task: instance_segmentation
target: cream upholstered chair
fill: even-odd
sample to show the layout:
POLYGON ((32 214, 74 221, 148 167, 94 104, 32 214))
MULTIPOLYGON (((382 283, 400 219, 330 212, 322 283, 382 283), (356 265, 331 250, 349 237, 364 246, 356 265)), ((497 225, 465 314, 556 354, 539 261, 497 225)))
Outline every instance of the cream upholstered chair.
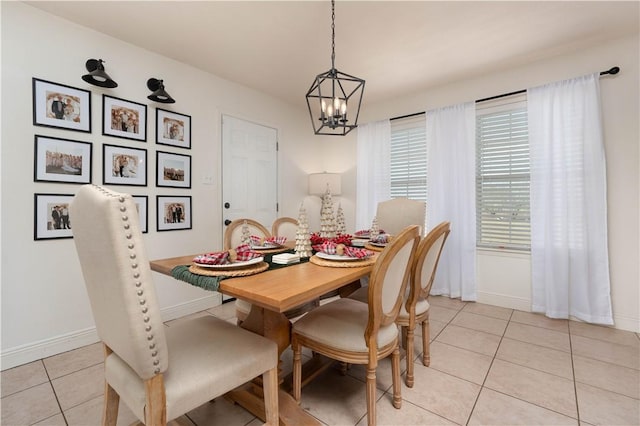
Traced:
MULTIPOLYGON (((228 250, 236 247, 241 244, 242 234, 242 226, 246 223, 251 235, 260 236, 266 238, 271 237, 271 234, 267 228, 255 220, 247 218, 241 218, 232 221, 225 230, 223 240, 223 249, 228 250)), ((250 312, 251 308, 251 304, 241 299, 236 299, 235 303, 237 322, 239 325, 246 319, 250 312)))
MULTIPOLYGON (((407 351, 406 359, 407 365, 405 381, 408 387, 413 387, 414 379, 413 350, 414 332, 416 324, 421 324, 423 341, 423 365, 429 366, 430 362, 429 304, 428 299, 442 250, 450 231, 450 222, 442 222, 431 230, 427 236, 420 241, 413 262, 411 276, 411 284, 405 291, 405 302, 402 306, 396 322, 401 327, 404 345, 407 351)), ((351 294, 349 298, 368 304, 368 289, 364 286, 351 294)))
POLYGON ((419 239, 418 226, 413 225, 400 232, 396 237, 379 256, 374 265, 370 277, 368 306, 350 298, 342 298, 321 306, 310 312, 293 324, 292 333, 293 365, 293 396, 300 403, 301 395, 301 350, 303 346, 321 354, 345 363, 367 365, 366 390, 368 425, 376 424, 376 371, 379 360, 391 355, 392 359, 393 394, 393 406, 399 409, 401 405, 400 365, 398 328, 395 321, 403 302, 403 296, 409 280, 412 259, 419 239))
POLYGON ((212 316, 204 316, 165 327, 162 320, 140 227, 135 203, 130 195, 117 193, 97 186, 87 185, 80 188, 71 205, 71 214, 74 220, 72 230, 98 334, 104 345, 105 353, 104 369, 105 381, 103 425, 116 425, 120 398, 145 425, 162 425, 231 390, 261 375, 263 380, 266 417, 269 424, 278 425, 278 356, 276 343, 212 316))
POLYGON ((290 217, 281 217, 276 219, 273 223, 271 232, 273 236, 283 236, 287 238, 287 241, 295 241, 297 229, 298 229, 298 220, 290 217))
POLYGON ((422 201, 413 200, 406 198, 396 198, 378 203, 376 214, 376 218, 380 229, 384 230, 387 234, 395 235, 407 226, 412 225, 418 225, 420 228, 420 235, 424 235, 423 230, 424 230, 426 213, 426 204, 422 201))

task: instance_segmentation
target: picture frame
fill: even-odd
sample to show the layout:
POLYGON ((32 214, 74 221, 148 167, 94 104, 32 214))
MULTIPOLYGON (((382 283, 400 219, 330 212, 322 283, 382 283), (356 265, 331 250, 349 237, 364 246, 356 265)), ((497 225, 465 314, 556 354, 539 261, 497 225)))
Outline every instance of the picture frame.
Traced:
POLYGON ((185 230, 192 228, 192 200, 191 196, 177 196, 157 195, 157 231, 185 230))
POLYGON ((33 77, 32 81, 33 103, 33 124, 37 126, 51 127, 90 133, 91 131, 91 91, 78 88, 33 77))
POLYGON ((146 132, 147 126, 147 106, 143 104, 118 98, 103 94, 103 109, 102 132, 103 135, 146 142, 147 138, 146 132))
POLYGON ((144 195, 132 195, 133 200, 135 201, 139 216, 139 220, 140 228, 142 233, 148 233, 148 196, 144 195))
POLYGON ((159 108, 156 108, 156 143, 162 145, 166 145, 184 148, 191 149, 191 116, 170 111, 159 108))
POLYGON ((73 194, 52 194, 36 193, 34 196, 34 240, 57 239, 73 238, 71 227, 72 223, 69 213, 69 206, 74 196, 73 194))
POLYGON ((161 187, 191 188, 191 156, 160 151, 156 151, 156 186, 161 187))
POLYGON ((63 183, 86 184, 91 183, 92 175, 92 143, 74 140, 51 137, 40 135, 34 135, 34 181, 39 182, 58 182, 63 183))
POLYGON ((103 144, 103 184, 138 186, 147 186, 147 149, 133 148, 103 144))

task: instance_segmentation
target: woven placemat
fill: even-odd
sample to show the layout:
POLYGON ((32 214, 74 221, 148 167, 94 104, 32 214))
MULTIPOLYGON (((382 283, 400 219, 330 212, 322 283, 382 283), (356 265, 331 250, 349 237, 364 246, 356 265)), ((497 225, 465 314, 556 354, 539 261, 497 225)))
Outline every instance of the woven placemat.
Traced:
POLYGON ((263 254, 271 254, 280 253, 291 249, 288 248, 283 246, 280 247, 276 247, 269 249, 258 249, 252 248, 252 251, 263 254))
POLYGON ((369 243, 366 243, 364 247, 365 248, 369 250, 379 252, 383 251, 385 247, 376 246, 369 243))
POLYGON ((253 275, 264 271, 268 269, 269 264, 265 262, 260 262, 246 267, 235 269, 213 269, 200 267, 194 264, 189 267, 189 271, 194 274, 209 276, 220 276, 233 277, 253 275))
POLYGON ((366 259, 360 260, 346 261, 342 261, 328 260, 317 257, 317 255, 314 255, 308 260, 312 263, 316 264, 320 266, 337 267, 345 268, 352 267, 360 267, 372 265, 375 263, 377 256, 372 256, 366 259))

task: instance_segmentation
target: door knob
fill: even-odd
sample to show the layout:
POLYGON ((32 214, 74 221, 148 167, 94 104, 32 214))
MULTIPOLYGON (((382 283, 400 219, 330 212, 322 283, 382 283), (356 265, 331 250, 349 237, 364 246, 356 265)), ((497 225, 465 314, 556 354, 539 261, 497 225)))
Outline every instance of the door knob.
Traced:
POLYGON ((232 221, 228 219, 227 218, 224 222, 224 223, 227 227, 230 223, 231 224, 232 221))
POLYGON ((229 202, 225 202, 224 204, 224 208, 227 209, 231 208, 230 207, 230 203, 229 202))

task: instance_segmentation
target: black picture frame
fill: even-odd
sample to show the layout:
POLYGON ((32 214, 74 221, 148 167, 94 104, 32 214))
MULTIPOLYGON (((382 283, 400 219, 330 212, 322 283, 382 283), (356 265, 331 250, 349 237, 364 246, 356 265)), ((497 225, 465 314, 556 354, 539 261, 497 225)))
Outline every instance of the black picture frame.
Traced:
POLYGON ((138 211, 139 217, 140 228, 142 233, 148 233, 148 196, 144 195, 132 195, 133 200, 136 202, 136 206, 138 211))
POLYGON ((81 184, 86 184, 91 183, 92 175, 92 143, 62 138, 58 138, 40 135, 34 135, 34 182, 51 182, 81 184))
POLYGON ((156 187, 162 187, 191 188, 191 156, 161 151, 156 151, 156 187))
POLYGON ((33 77, 32 82, 33 104, 33 125, 83 132, 91 133, 91 91, 33 77))
POLYGON ((108 185, 143 186, 147 186, 147 150, 142 148, 135 148, 103 144, 103 184, 108 185))
POLYGON ((156 223, 158 232, 167 231, 192 229, 192 196, 180 196, 158 195, 156 197, 157 222, 156 223))
POLYGON ((69 205, 73 199, 74 194, 56 194, 34 193, 34 240, 59 239, 73 238, 71 227, 72 223, 69 213, 69 205))
POLYGON ((102 101, 103 110, 102 115, 102 134, 106 136, 110 136, 143 142, 147 142, 147 105, 111 96, 103 94, 102 101))
POLYGON ((191 116, 159 108, 156 108, 156 144, 165 145, 183 148, 187 149, 191 149, 191 116))

